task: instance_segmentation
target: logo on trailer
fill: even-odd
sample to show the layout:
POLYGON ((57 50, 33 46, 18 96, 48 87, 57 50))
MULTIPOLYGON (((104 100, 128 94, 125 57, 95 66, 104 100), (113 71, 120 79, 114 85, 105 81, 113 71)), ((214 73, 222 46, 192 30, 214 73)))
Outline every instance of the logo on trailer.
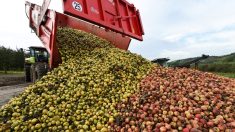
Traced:
POLYGON ((73 1, 72 4, 73 8, 78 11, 81 12, 82 12, 82 6, 79 2, 75 1, 73 1))

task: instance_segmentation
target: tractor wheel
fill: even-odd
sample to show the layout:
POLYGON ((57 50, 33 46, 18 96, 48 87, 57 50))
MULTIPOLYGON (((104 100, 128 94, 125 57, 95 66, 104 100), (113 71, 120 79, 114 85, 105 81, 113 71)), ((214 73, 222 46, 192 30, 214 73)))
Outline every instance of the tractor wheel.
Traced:
POLYGON ((32 79, 34 83, 40 79, 47 73, 48 69, 48 68, 47 64, 43 63, 39 63, 35 64, 35 65, 31 67, 33 75, 32 73, 32 79))
POLYGON ((25 81, 27 82, 31 82, 31 78, 30 75, 31 77, 30 70, 30 65, 25 65, 25 70, 24 68, 25 72, 25 81))
POLYGON ((36 82, 35 68, 35 65, 33 63, 30 68, 30 74, 31 80, 33 83, 36 82))

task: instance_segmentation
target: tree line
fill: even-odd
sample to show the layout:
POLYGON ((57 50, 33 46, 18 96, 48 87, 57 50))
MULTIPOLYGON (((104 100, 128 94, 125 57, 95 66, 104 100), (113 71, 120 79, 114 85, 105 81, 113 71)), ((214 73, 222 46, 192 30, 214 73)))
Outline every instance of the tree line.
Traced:
POLYGON ((4 71, 6 73, 10 70, 19 71, 24 69, 24 53, 23 49, 18 49, 14 50, 9 48, 3 47, 5 46, 0 46, 0 71, 4 71))

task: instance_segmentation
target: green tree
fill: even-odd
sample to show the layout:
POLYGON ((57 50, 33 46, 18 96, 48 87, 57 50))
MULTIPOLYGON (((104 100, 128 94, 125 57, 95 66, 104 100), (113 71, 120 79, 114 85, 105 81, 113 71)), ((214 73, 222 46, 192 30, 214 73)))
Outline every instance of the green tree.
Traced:
POLYGON ((9 48, 5 48, 4 46, 0 46, 0 70, 3 70, 6 74, 8 70, 23 70, 24 66, 24 53, 22 49, 13 50, 9 48))
POLYGON ((11 49, 3 47, 2 45, 0 48, 0 63, 2 70, 6 71, 4 72, 7 73, 7 69, 8 71, 11 65, 11 62, 12 58, 11 57, 13 53, 13 51, 11 49))
POLYGON ((14 68, 14 70, 22 70, 24 67, 24 53, 23 49, 18 49, 14 52, 13 57, 13 64, 12 68, 14 68))

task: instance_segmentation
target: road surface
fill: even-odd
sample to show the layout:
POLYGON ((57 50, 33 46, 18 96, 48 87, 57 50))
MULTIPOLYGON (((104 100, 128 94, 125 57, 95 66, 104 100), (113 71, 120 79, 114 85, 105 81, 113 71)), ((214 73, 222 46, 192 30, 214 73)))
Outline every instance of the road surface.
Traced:
POLYGON ((12 98, 20 94, 26 87, 30 85, 30 83, 27 83, 23 84, 9 86, 6 86, 0 87, 0 107, 5 104, 12 98))
POLYGON ((5 86, 14 85, 21 84, 25 83, 25 78, 23 74, 0 74, 0 87, 5 86))

